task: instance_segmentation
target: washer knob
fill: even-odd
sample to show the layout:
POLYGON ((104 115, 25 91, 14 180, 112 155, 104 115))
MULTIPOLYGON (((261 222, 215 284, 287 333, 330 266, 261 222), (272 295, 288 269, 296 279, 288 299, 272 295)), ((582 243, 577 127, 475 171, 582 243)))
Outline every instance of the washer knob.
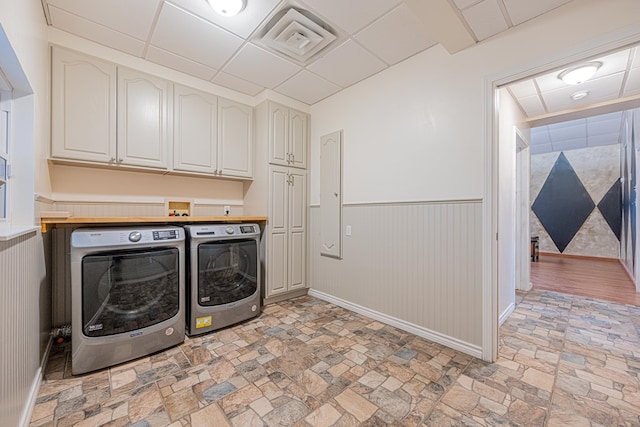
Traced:
POLYGON ((140 241, 142 237, 142 233, 140 232, 134 231, 129 234, 129 240, 132 242, 136 242, 140 241))
POLYGON ((227 227, 226 229, 226 233, 229 234, 234 234, 235 231, 233 227, 227 227))

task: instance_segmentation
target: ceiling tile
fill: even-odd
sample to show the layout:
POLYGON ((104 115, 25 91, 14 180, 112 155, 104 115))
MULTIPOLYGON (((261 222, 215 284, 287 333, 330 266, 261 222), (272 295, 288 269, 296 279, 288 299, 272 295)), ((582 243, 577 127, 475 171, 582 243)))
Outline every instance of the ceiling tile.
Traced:
POLYGON ((537 0, 533 1, 511 0, 503 0, 503 1, 513 25, 517 25, 524 22, 571 1, 572 0, 537 0))
POLYGON ((239 52, 224 68, 223 71, 259 85, 272 89, 279 85, 302 69, 300 67, 252 44, 246 44, 239 52))
POLYGON ((110 28, 140 40, 145 40, 147 39, 158 8, 162 0, 111 0, 107 1, 99 0, 47 0, 48 4, 67 11, 90 21, 110 28), (126 14, 121 13, 126 10, 126 14))
POLYGON ((531 145, 531 154, 533 155, 538 154, 542 154, 552 152, 554 152, 554 147, 550 144, 543 144, 539 145, 531 145))
POLYGON ((537 96, 538 93, 535 85, 533 79, 512 84, 508 86, 509 90, 512 92, 513 96, 517 98, 529 96, 537 96))
POLYGON ((636 47, 631 49, 633 53, 633 58, 631 68, 633 69, 640 68, 640 46, 636 46, 636 47))
MULTIPOLYGON (((590 61, 602 62, 602 65, 591 80, 595 80, 601 77, 622 72, 626 69, 628 63, 629 51, 626 50, 601 57, 583 61, 584 62, 592 62, 590 61)), ((590 82, 589 81, 575 86, 568 85, 558 78, 558 75, 564 70, 558 70, 536 78, 540 90, 544 92, 565 87, 571 87, 575 89, 574 92, 581 89, 577 89, 590 82)))
POLYGON ((564 139, 558 142, 554 142, 553 144, 554 151, 560 151, 578 149, 587 147, 586 141, 586 137, 582 138, 564 139))
POLYGON ((245 8, 241 13, 234 17, 226 17, 219 15, 213 11, 206 0, 201 0, 197 1, 191 0, 170 0, 170 2, 175 4, 245 39, 246 39, 255 31, 270 14, 281 0, 266 0, 248 1, 245 8))
POLYGON ((640 68, 635 68, 630 70, 624 90, 623 96, 629 96, 636 95, 640 94, 640 68))
POLYGON ((542 127, 531 128, 531 146, 535 145, 550 144, 550 139, 549 132, 547 126, 540 126, 542 127))
POLYGON ((535 95, 516 99, 528 117, 533 117, 542 115, 546 113, 546 111, 540 99, 537 95, 535 95))
POLYGON ((212 81, 214 83, 253 96, 259 94, 264 88, 263 86, 257 85, 253 83, 243 80, 232 75, 220 72, 215 77, 212 81))
POLYGON ((406 5, 402 4, 398 7, 357 34, 355 39, 391 66, 415 54, 436 44, 424 25, 410 10, 406 5))
POLYGON ((601 102, 617 98, 624 78, 624 73, 620 73, 611 75, 594 80, 590 80, 580 85, 574 86, 565 86, 559 89, 550 91, 543 94, 544 101, 550 111, 559 111, 567 109, 576 108, 594 103, 601 102), (577 91, 585 91, 589 91, 588 96, 582 99, 575 101, 570 96, 577 91))
POLYGON ((380 71, 386 68, 386 64, 353 41, 348 41, 325 55, 314 63, 307 67, 311 71, 332 82, 342 87, 347 87, 380 71))
POLYGON ((500 32, 505 31, 508 27, 496 0, 485 0, 463 11, 462 13, 476 37, 480 41, 484 40, 500 32))
POLYGON ((620 132, 616 132, 614 133, 605 134, 597 135, 589 135, 587 141, 587 145, 591 147, 600 146, 619 144, 620 132))
POLYGON ((161 12, 151 39, 151 44, 162 49, 187 58, 215 69, 219 69, 235 52, 242 45, 242 39, 220 28, 167 2, 161 12))
POLYGON ((606 119, 595 120, 587 119, 587 133, 589 137, 599 135, 616 133, 620 131, 622 120, 621 113, 617 117, 606 119))
POLYGON ((563 123, 554 125, 549 125, 549 133, 551 142, 555 144, 556 142, 568 139, 586 139, 586 121, 583 119, 581 119, 581 123, 577 124, 573 124, 570 126, 567 125, 568 122, 563 123))
POLYGON ((216 72, 216 70, 201 64, 150 45, 144 58, 150 61, 197 77, 206 80, 210 80, 216 72))
POLYGON ((144 51, 145 43, 139 40, 101 25, 96 24, 60 9, 50 6, 49 8, 52 24, 57 28, 95 42, 135 56, 141 57, 144 51))
POLYGON ((457 6, 459 10, 462 10, 467 8, 484 0, 454 0, 455 5, 457 6))
POLYGON ((349 33, 354 34, 402 2, 400 0, 351 0, 347 1, 341 0, 302 0, 312 9, 330 22, 349 33))
POLYGON ((305 70, 303 70, 276 88, 277 91, 307 104, 311 105, 339 91, 342 88, 332 83, 327 81, 316 75, 305 70))

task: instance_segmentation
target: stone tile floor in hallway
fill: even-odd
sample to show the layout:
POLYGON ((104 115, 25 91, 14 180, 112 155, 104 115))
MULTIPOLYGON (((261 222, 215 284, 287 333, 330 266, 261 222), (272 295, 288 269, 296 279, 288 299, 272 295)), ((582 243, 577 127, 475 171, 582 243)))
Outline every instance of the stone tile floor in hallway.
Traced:
POLYGON ((540 426, 640 426, 640 308, 548 292, 532 291, 523 296, 515 312, 500 329, 500 358, 493 365, 309 296, 266 307, 261 317, 231 328, 187 340, 180 346, 125 364, 81 376, 71 376, 69 344, 53 348, 30 424, 34 426, 244 426, 410 426, 497 425, 540 426))

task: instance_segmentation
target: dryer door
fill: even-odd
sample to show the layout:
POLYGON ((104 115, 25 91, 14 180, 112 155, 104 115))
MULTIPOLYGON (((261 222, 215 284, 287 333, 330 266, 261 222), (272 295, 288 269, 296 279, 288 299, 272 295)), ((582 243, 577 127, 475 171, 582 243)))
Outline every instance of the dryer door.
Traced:
POLYGON ((213 306, 226 304, 238 301, 251 296, 258 291, 258 282, 257 277, 258 261, 257 240, 243 239, 237 240, 209 242, 198 245, 198 301, 201 306, 213 306))
POLYGON ((162 322, 178 314, 180 286, 179 273, 179 251, 175 248, 163 248, 132 251, 105 252, 85 256, 82 260, 82 314, 83 332, 85 336, 92 337, 111 335, 133 331, 162 322))

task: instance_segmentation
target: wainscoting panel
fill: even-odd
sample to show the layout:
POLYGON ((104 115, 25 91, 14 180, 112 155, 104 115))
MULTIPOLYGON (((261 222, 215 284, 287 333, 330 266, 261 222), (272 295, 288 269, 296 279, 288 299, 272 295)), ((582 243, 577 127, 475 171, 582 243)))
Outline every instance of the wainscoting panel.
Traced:
POLYGON ((343 260, 320 256, 320 207, 311 207, 310 268, 311 292, 363 309, 407 329, 422 331, 420 335, 471 353, 479 353, 482 342, 481 326, 482 322, 482 255, 481 250, 482 228, 482 203, 478 200, 453 202, 350 205, 344 206, 344 225, 351 225, 352 236, 344 236, 343 260))
POLYGON ((89 202, 85 203, 81 202, 55 202, 55 211, 66 211, 75 217, 103 217, 142 216, 164 216, 169 214, 165 212, 165 203, 103 203, 89 202))
POLYGON ((2 426, 16 426, 21 424, 35 400, 40 377, 40 365, 47 348, 50 326, 50 319, 40 319, 40 313, 46 317, 51 310, 40 306, 44 303, 48 306, 50 302, 44 264, 43 243, 40 234, 35 231, 9 241, 0 241, 0 271, 2 271, 2 283, 0 283, 0 320, 2 324, 0 331, 0 404, 0 418, 2 426))

